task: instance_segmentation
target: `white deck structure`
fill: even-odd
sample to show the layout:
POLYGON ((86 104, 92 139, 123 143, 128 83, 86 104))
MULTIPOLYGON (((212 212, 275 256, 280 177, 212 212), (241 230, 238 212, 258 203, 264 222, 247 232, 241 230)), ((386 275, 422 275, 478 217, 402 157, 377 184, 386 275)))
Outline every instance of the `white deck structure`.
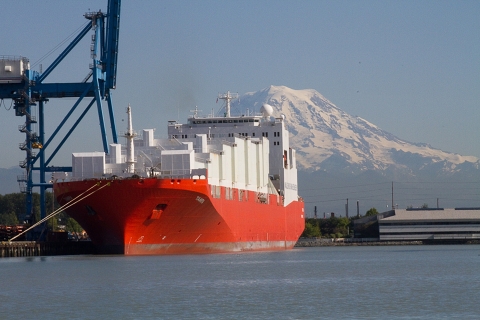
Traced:
MULTIPOLYGON (((229 93, 219 98, 226 100, 227 110, 223 117, 199 117, 196 110, 184 125, 173 121, 168 121, 168 139, 154 139, 154 129, 145 129, 138 135, 130 125, 125 136, 127 140, 126 146, 110 144, 110 155, 100 152, 76 153, 72 155, 72 179, 101 178, 127 178, 132 176, 166 178, 207 178, 210 185, 280 195, 284 197, 283 202, 285 206, 298 199, 296 157, 295 150, 289 146, 289 133, 285 126, 284 117, 272 117, 272 108, 266 105, 262 108, 262 115, 244 115, 236 117, 229 116, 231 97, 229 93)), ((127 112, 131 123, 130 106, 127 112)))

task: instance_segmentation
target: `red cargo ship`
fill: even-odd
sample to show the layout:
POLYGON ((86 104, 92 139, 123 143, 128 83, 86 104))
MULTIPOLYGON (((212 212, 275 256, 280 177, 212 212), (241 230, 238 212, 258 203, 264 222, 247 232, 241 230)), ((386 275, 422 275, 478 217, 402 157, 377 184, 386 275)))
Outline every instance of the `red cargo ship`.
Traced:
POLYGON ((233 97, 228 93, 218 97, 226 101, 226 111, 222 117, 199 117, 196 111, 186 124, 168 121, 168 139, 153 139, 153 129, 144 130, 141 138, 133 131, 130 106, 128 110, 128 129, 125 135, 127 141, 126 146, 111 144, 111 153, 73 153, 72 158, 72 176, 55 175, 54 192, 59 203, 66 206, 65 211, 85 229, 100 253, 117 253, 129 255, 203 253, 292 249, 304 228, 304 205, 297 193, 297 174, 294 149, 289 147, 288 132, 285 127, 284 117, 272 118, 272 106, 264 105, 261 110, 261 115, 230 116, 230 101, 233 97))

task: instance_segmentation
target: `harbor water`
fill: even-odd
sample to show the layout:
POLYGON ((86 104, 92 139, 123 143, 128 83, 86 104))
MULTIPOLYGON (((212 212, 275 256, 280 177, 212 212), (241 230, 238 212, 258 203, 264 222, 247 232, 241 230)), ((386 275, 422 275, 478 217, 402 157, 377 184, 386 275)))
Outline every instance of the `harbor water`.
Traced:
POLYGON ((299 248, 283 252, 199 255, 153 256, 66 256, 11 258, 0 259, 0 300, 2 305, 0 319, 277 319, 480 319, 480 245, 418 245, 414 246, 367 246, 299 248))

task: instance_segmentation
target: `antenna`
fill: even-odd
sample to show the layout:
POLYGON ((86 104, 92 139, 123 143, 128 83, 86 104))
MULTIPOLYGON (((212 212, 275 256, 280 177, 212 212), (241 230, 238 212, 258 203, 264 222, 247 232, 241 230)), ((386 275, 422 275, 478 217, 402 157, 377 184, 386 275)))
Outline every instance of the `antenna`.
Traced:
POLYGON ((392 180, 391 191, 391 207, 393 211, 395 209, 394 204, 394 183, 392 180))
POLYGON ((202 110, 198 110, 198 108, 196 105, 194 110, 190 110, 190 112, 193 112, 193 118, 197 118, 198 117, 198 113, 199 111, 201 112, 202 110))
POLYGON ((225 117, 229 118, 230 116, 230 111, 231 107, 230 103, 232 99, 234 99, 238 98, 238 93, 232 94, 231 94, 228 90, 226 94, 219 94, 218 99, 225 100, 226 102, 226 108, 225 117))

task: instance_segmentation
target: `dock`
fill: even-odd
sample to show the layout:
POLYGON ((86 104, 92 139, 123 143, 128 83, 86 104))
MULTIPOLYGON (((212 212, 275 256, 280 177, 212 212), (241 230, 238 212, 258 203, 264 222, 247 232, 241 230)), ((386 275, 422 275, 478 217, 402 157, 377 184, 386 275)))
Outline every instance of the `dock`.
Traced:
POLYGON ((13 257, 51 256, 60 255, 76 255, 93 254, 95 250, 91 241, 75 241, 53 242, 23 241, 11 241, 13 242, 4 241, 0 243, 0 258, 13 257))

